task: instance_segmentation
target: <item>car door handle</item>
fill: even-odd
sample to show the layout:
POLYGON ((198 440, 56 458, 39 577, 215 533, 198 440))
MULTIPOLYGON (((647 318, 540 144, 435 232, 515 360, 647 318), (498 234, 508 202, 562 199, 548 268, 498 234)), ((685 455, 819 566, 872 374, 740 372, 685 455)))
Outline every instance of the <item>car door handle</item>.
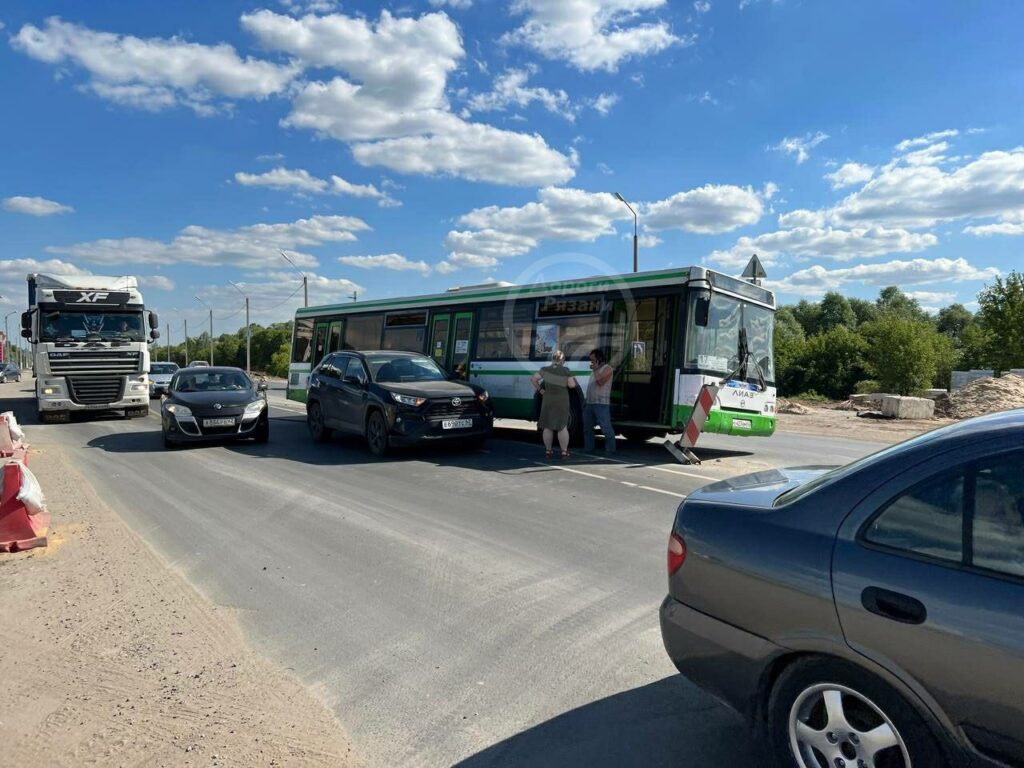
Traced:
POLYGON ((925 605, 915 598, 899 593, 877 587, 867 587, 862 593, 862 603, 865 609, 872 613, 897 622, 916 625, 924 623, 927 618, 927 611, 925 605))

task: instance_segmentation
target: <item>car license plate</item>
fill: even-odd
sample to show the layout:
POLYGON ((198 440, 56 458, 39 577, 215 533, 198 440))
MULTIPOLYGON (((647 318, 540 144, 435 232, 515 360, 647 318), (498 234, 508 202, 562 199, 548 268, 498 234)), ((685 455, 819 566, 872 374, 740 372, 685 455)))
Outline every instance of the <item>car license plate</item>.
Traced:
POLYGON ((235 426, 235 418, 223 418, 203 419, 203 426, 209 428, 216 427, 235 426))
POLYGON ((444 420, 441 427, 445 430, 455 429, 470 428, 473 426, 473 419, 455 419, 451 420, 444 420))

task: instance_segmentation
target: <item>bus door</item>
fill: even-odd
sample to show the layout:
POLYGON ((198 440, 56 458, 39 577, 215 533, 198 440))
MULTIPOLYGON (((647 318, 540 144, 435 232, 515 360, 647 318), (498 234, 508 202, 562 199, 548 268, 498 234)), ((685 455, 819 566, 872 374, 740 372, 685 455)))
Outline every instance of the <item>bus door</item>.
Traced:
POLYGON ((330 323, 329 327, 327 345, 324 354, 338 351, 342 349, 343 328, 343 320, 338 320, 330 323))
POLYGON ((673 379, 669 368, 671 357, 671 325, 674 312, 674 297, 651 297, 631 301, 615 301, 612 308, 610 362, 615 370, 611 399, 611 413, 616 421, 661 424, 667 390, 673 379))
POLYGON ((462 379, 468 379, 469 352, 472 334, 473 318, 472 312, 460 312, 453 315, 449 313, 436 314, 433 318, 430 348, 432 358, 450 374, 462 379))
POLYGON ((311 370, 317 366, 327 353, 327 338, 329 323, 325 321, 317 321, 315 328, 313 342, 313 354, 311 360, 311 370))

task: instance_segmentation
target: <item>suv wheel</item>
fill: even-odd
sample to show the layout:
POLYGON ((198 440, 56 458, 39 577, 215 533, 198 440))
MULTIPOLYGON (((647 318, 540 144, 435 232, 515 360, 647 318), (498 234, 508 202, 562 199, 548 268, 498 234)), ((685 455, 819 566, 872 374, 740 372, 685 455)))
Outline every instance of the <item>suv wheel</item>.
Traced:
POLYGON ((307 409, 307 424, 312 438, 314 442, 325 442, 331 437, 331 430, 325 426, 321 405, 315 401, 310 403, 307 409))
POLYGON ((850 664, 824 659, 810 659, 793 664, 783 672, 771 694, 768 725, 776 763, 779 768, 835 768, 942 768, 947 764, 927 724, 901 696, 877 678, 850 664))
POLYGON ((388 433, 384 418, 380 411, 375 410, 370 415, 367 423, 366 432, 366 438, 369 449, 372 454, 378 457, 382 457, 387 453, 389 445, 388 433))

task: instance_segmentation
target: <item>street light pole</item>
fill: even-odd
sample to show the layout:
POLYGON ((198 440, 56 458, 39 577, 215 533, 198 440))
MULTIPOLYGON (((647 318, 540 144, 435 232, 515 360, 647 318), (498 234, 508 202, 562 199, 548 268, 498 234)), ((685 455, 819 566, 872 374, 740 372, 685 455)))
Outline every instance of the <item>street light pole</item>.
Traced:
POLYGON ((246 373, 251 376, 251 335, 250 312, 250 299, 235 282, 228 281, 245 298, 246 332, 246 373))
POLYGON ((9 352, 12 346, 10 342, 8 323, 8 318, 18 310, 13 310, 4 316, 4 342, 2 354, 2 362, 5 363, 9 362, 9 352))
POLYGON ((213 325, 213 308, 197 296, 194 296, 195 300, 207 308, 209 312, 209 323, 210 345, 210 358, 209 363, 212 367, 214 364, 214 348, 213 325))
POLYGON ((167 335, 166 348, 167 361, 170 362, 171 360, 171 344, 170 325, 169 321, 166 325, 166 331, 167 335))
POLYGON ((279 251, 286 261, 297 270, 302 277, 304 297, 304 307, 308 307, 308 280, 306 274, 300 269, 297 266, 288 256, 284 250, 279 251))
POLYGON ((638 271, 638 220, 636 212, 623 196, 620 193, 616 192, 615 197, 629 209, 634 218, 633 254, 633 271, 634 273, 638 271))

